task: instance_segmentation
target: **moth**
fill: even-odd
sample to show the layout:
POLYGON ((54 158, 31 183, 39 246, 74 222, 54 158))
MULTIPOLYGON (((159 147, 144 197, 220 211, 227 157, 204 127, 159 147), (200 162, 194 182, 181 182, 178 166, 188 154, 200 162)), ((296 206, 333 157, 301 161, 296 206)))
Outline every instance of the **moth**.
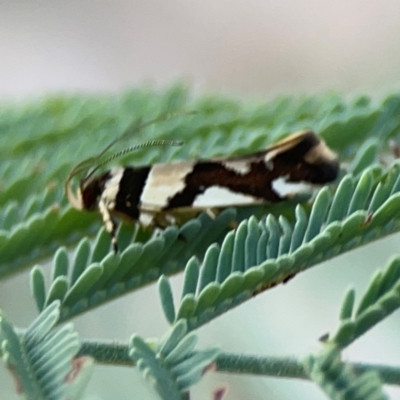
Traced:
MULTIPOLYGON (((179 224, 203 211, 215 216, 215 211, 229 207, 248 206, 282 201, 289 198, 293 192, 292 185, 303 182, 309 184, 324 184, 335 180, 339 170, 339 164, 337 156, 318 135, 311 131, 302 131, 293 134, 263 150, 242 156, 181 161, 172 163, 163 163, 152 165, 116 167, 96 176, 95 173, 104 162, 99 163, 81 180, 76 191, 72 190, 71 179, 82 171, 88 170, 87 165, 100 158, 94 157, 81 163, 70 172, 65 185, 66 194, 72 206, 78 210, 99 211, 106 229, 110 233, 114 250, 117 251, 116 227, 115 217, 139 223, 145 227, 165 227, 172 224, 179 224)), ((180 142, 152 141, 126 150, 122 154, 141 147, 159 145, 180 145, 180 142)), ((121 154, 120 153, 106 160, 106 162, 121 154)))

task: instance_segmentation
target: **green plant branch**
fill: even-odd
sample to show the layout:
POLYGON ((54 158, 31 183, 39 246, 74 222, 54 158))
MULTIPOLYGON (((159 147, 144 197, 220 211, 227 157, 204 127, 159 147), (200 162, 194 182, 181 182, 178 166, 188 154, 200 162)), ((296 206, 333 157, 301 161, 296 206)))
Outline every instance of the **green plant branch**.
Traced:
MULTIPOLYGON (((269 376, 283 378, 292 378, 308 380, 310 379, 304 368, 302 361, 294 357, 264 357, 256 355, 250 355, 230 353, 227 352, 219 354, 216 360, 216 370, 220 372, 269 376)), ((88 339, 81 340, 81 347, 78 356, 87 355, 93 357, 98 363, 125 366, 134 366, 135 364, 129 356, 129 349, 128 345, 120 342, 112 341, 88 339)), ((348 363, 357 374, 373 371, 377 372, 384 383, 392 385, 400 386, 400 367, 389 366, 377 364, 363 363, 348 363)))
POLYGON ((81 342, 81 347, 78 354, 81 356, 85 355, 93 357, 96 361, 101 364, 109 364, 123 366, 134 366, 135 364, 131 357, 129 355, 129 345, 117 341, 89 339, 82 339, 81 342))
MULTIPOLYGON (((57 323, 89 310, 159 278, 159 288, 163 309, 171 328, 159 341, 149 342, 135 334, 129 344, 84 339, 79 355, 92 355, 101 364, 135 366, 153 384, 164 399, 180 399, 188 397, 187 391, 212 364, 221 372, 314 380, 330 397, 355 394, 369 390, 383 398, 382 382, 400 386, 400 367, 342 362, 340 351, 400 307, 400 258, 392 259, 385 270, 377 272, 355 308, 355 290, 348 290, 341 307, 339 328, 322 344, 322 351, 303 360, 290 357, 263 357, 220 352, 216 349, 197 350, 197 335, 192 330, 258 294, 327 259, 400 230, 400 163, 394 166, 384 175, 381 167, 371 167, 385 154, 389 164, 394 154, 387 154, 389 138, 397 139, 400 126, 400 95, 396 94, 376 102, 364 96, 348 101, 339 96, 280 98, 268 103, 231 100, 220 96, 194 99, 186 87, 178 85, 163 91, 139 88, 119 96, 73 97, 52 97, 27 107, 3 107, 0 111, 0 131, 8 140, 0 150, 3 159, 0 168, 0 279, 16 273, 53 253, 60 245, 76 247, 75 256, 70 258, 65 247, 57 249, 52 269, 50 284, 46 285, 43 269, 36 266, 31 273, 31 289, 41 315, 22 334, 0 315, 1 353, 12 374, 23 382, 28 394, 62 385, 67 389, 68 370, 79 371, 76 357, 80 344, 71 324, 52 329, 57 323), (186 144, 179 150, 160 152, 155 149, 134 154, 133 165, 145 165, 173 159, 192 159, 256 151, 294 131, 307 128, 315 130, 339 156, 341 162, 353 160, 347 170, 350 175, 341 180, 334 196, 331 188, 322 188, 313 206, 296 207, 296 218, 292 218, 294 206, 258 222, 253 216, 228 234, 220 246, 211 243, 223 238, 228 222, 217 224, 223 230, 213 239, 199 241, 199 232, 208 235, 216 230, 193 220, 187 228, 188 237, 173 227, 157 237, 144 237, 133 228, 119 233, 121 254, 109 254, 109 237, 101 232, 94 241, 90 239, 100 228, 99 216, 81 213, 67 208, 62 186, 66 176, 75 163, 98 152, 137 118, 149 120, 159 115, 180 110, 197 110, 196 116, 155 126, 143 133, 143 138, 183 140, 186 144), (186 264, 185 279, 180 300, 175 301, 167 276, 182 270, 186 264), (37 382, 29 375, 33 369, 42 380, 37 382), (51 363, 56 355, 56 369, 51 363)), ((90 370, 92 361, 90 357, 80 357, 90 370)), ((123 157, 121 165, 131 163, 123 157)))
MULTIPOLYGON (((400 95, 394 94, 381 101, 373 101, 364 95, 349 101, 337 96, 328 95, 297 98, 283 97, 267 102, 254 102, 234 100, 223 96, 194 98, 188 87, 178 83, 162 91, 141 87, 118 96, 53 96, 34 103, 21 105, 15 104, 4 108, 0 113, 0 133, 12 132, 0 150, 2 161, 0 168, 0 206, 2 216, 13 202, 22 216, 21 208, 27 200, 38 194, 38 188, 51 187, 60 188, 73 164, 72 153, 77 162, 101 150, 114 137, 140 116, 145 120, 164 113, 189 109, 198 111, 197 116, 161 124, 148 132, 149 138, 180 139, 185 141, 185 145, 175 154, 169 151, 135 153, 135 163, 143 164, 175 158, 191 159, 206 155, 206 157, 255 151, 293 131, 307 127, 314 129, 344 158, 353 157, 356 149, 369 138, 378 138, 380 147, 398 131, 399 122, 400 95)), ((93 236, 93 220, 85 229, 75 227, 81 220, 67 212, 75 224, 59 225, 60 212, 52 212, 53 204, 46 203, 31 214, 36 223, 27 223, 27 217, 22 220, 17 217, 9 222, 13 225, 6 229, 0 228, 0 251, 3 263, 0 267, 0 278, 15 274, 49 256, 59 244, 74 245, 84 236, 93 236), (43 233, 48 233, 50 226, 55 227, 48 240, 43 240, 43 233), (23 256, 19 253, 22 245, 25 250, 23 256), (36 232, 43 232, 38 238, 36 232)), ((63 210, 66 202, 63 197, 55 206, 63 210)), ((90 218, 80 213, 83 219, 90 218)))

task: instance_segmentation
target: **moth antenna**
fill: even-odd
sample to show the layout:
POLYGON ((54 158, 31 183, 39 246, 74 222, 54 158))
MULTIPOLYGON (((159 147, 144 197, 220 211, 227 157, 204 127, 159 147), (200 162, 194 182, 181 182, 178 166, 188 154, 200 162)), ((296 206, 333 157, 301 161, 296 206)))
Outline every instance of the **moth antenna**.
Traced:
POLYGON ((142 119, 140 119, 131 124, 120 136, 115 139, 108 145, 107 144, 106 148, 96 157, 99 158, 113 146, 125 137, 139 132, 144 129, 151 125, 161 122, 167 121, 174 118, 181 116, 189 115, 193 115, 197 114, 197 111, 187 111, 170 113, 161 115, 145 123, 141 123, 142 119))
MULTIPOLYGON (((193 110, 191 111, 177 112, 165 114, 159 116, 145 123, 141 123, 142 119, 141 118, 137 121, 136 121, 129 127, 118 137, 110 143, 95 157, 86 160, 77 166, 81 165, 87 161, 89 162, 93 160, 93 162, 100 159, 109 149, 125 137, 139 132, 147 127, 156 123, 163 122, 180 116, 189 115, 194 115, 198 112, 193 110)), ((95 170, 106 163, 116 158, 125 154, 145 147, 165 145, 174 146, 179 146, 183 144, 183 142, 171 141, 163 140, 153 140, 140 145, 131 147, 113 155, 108 158, 100 164, 95 167, 89 174, 85 179, 91 176, 95 170)), ((79 172, 83 169, 82 167, 79 172)), ((89 169, 90 167, 86 168, 89 169)))
POLYGON ((157 146, 182 146, 184 142, 183 141, 161 140, 152 140, 138 145, 132 146, 110 156, 103 160, 93 168, 90 172, 85 178, 86 181, 91 176, 95 172, 104 165, 117 158, 129 153, 143 148, 157 146))
MULTIPOLYGON (((82 171, 86 169, 87 170, 109 150, 113 146, 125 137, 135 133, 137 133, 149 126, 159 122, 161 122, 181 116, 188 115, 193 115, 197 114, 197 111, 187 111, 170 113, 161 115, 145 123, 141 123, 142 119, 141 118, 130 125, 122 134, 112 141, 96 156, 91 157, 85 160, 80 163, 71 171, 70 175, 75 175, 82 171)), ((173 146, 174 144, 170 144, 173 146)))

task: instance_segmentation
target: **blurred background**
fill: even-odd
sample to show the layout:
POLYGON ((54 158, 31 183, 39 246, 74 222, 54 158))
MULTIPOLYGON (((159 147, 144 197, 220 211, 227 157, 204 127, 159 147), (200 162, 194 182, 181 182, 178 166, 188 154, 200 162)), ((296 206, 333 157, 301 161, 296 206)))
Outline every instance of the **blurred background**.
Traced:
MULTIPOLYGON (((30 97, 57 92, 117 92, 147 81, 159 87, 184 78, 199 92, 225 93, 246 97, 271 98, 278 94, 311 94, 323 91, 335 91, 347 95, 362 93, 377 97, 399 89, 400 45, 400 3, 395 0, 368 1, 364 0, 322 2, 315 0, 286 1, 272 0, 214 0, 80 1, 4 1, 0 1, 0 101, 30 97)), ((398 251, 400 238, 398 234, 314 268, 289 282, 257 297, 199 330, 200 346, 219 345, 223 350, 265 355, 302 356, 319 349, 318 337, 336 327, 340 302, 347 287, 352 286, 363 292, 375 269, 383 267, 389 255, 398 251)), ((135 332, 146 337, 161 336, 167 327, 160 309, 155 285, 106 305, 73 321, 82 337, 110 338, 125 341, 135 332)), ((210 373, 193 391, 193 399, 210 399, 212 390, 222 385, 230 387, 226 400, 253 399, 324 399, 322 392, 313 384, 302 381, 210 373)), ((98 366, 86 392, 89 399, 156 399, 155 395, 134 369, 98 366)), ((344 355, 346 360, 400 365, 399 315, 395 314, 349 348, 344 355)), ((13 322, 25 327, 36 315, 29 293, 28 274, 9 279, 0 288, 0 306, 13 322)), ((1 399, 16 399, 10 377, 1 364, 0 371, 1 399)), ((400 400, 400 389, 387 388, 387 392, 400 400)), ((180 276, 172 279, 178 290, 181 286, 180 276)))
POLYGON ((367 1, 363 0, 322 2, 317 0, 283 1, 273 0, 208 0, 198 1, 188 0, 104 1, 98 0, 44 1, 2 1, 0 3, 0 46, 1 52, 0 75, 0 95, 20 96, 58 90, 114 91, 148 81, 162 85, 178 78, 186 78, 200 90, 222 91, 246 95, 272 96, 278 93, 311 92, 329 89, 346 92, 364 91, 372 92, 398 88, 400 54, 399 47, 400 28, 399 24, 400 4, 395 0, 367 1))

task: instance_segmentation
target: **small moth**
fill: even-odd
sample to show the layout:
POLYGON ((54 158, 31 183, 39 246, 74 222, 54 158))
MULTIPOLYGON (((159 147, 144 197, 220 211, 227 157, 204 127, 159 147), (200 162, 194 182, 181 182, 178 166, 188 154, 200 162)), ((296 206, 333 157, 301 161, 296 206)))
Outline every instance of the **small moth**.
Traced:
POLYGON ((287 191, 287 186, 300 183, 325 184, 336 179, 339 169, 339 164, 336 154, 328 148, 324 141, 312 131, 302 131, 293 134, 263 150, 243 156, 185 161, 144 166, 115 167, 97 176, 93 174, 100 166, 119 155, 141 147, 157 145, 181 145, 177 142, 153 141, 128 149, 100 163, 89 173, 87 165, 97 161, 103 154, 80 163, 68 176, 65 186, 67 197, 75 209, 100 212, 106 229, 110 233, 114 250, 117 251, 116 224, 113 217, 136 221, 145 227, 165 227, 172 224, 179 224, 205 210, 212 216, 214 210, 230 207, 246 206, 281 201, 290 197, 294 190, 287 191), (80 181, 79 186, 75 192, 71 185, 71 179, 83 170, 88 174, 80 181))

